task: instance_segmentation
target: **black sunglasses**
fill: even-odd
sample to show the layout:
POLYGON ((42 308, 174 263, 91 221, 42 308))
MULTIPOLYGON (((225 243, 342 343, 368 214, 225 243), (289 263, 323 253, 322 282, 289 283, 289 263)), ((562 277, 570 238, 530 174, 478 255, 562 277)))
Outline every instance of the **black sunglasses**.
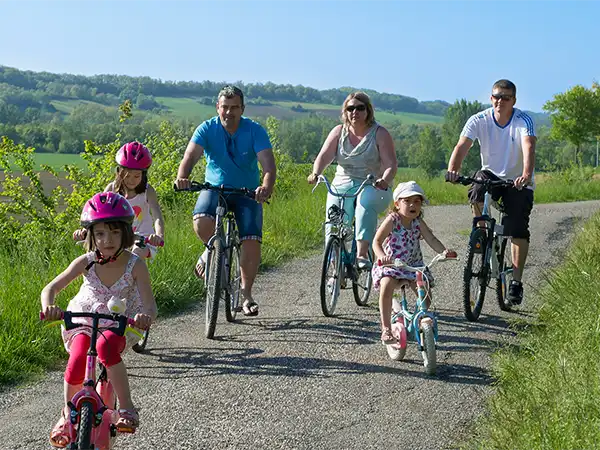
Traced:
POLYGON ((514 96, 509 94, 492 94, 492 97, 497 100, 502 100, 507 101, 513 99, 514 96))
POLYGON ((350 105, 346 107, 346 111, 349 112, 353 112, 354 110, 361 111, 365 111, 366 109, 366 105, 360 104, 362 105, 350 105))

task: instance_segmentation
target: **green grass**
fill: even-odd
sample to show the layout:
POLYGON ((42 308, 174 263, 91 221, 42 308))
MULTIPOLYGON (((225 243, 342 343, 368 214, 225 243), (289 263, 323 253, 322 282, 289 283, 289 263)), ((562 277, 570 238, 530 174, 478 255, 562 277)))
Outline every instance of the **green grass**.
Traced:
POLYGON ((86 100, 70 99, 72 100, 52 100, 50 103, 60 112, 64 114, 71 114, 76 107, 81 104, 91 103, 96 105, 105 107, 107 105, 102 105, 101 103, 93 102, 86 100))
MULTIPOLYGON (((82 168, 87 168, 87 163, 77 154, 49 153, 34 153, 33 156, 36 170, 41 170, 43 164, 51 167, 62 172, 65 165, 72 164, 82 168)), ((13 164, 10 169, 17 170, 17 166, 13 164)))
POLYGON ((496 392, 489 401, 487 413, 475 429, 477 437, 464 446, 470 449, 525 449, 532 450, 553 449, 568 450, 597 448, 600 441, 600 360, 598 353, 600 346, 600 248, 600 214, 596 214, 586 225, 575 241, 573 247, 563 256, 564 264, 552 275, 549 286, 538 296, 542 305, 536 318, 520 326, 520 336, 516 346, 502 349, 493 360, 493 374, 497 380, 496 392))
MULTIPOLYGON (((534 202, 538 204, 593 200, 600 199, 600 179, 592 177, 594 171, 588 170, 583 172, 578 169, 572 169, 562 173, 536 174, 536 187, 534 193, 534 202)), ((418 169, 412 169, 400 168, 395 179, 395 183, 402 181, 415 180, 421 185, 429 198, 431 205, 452 204, 467 204, 467 187, 444 182, 443 175, 432 178, 427 177, 424 172, 418 169)))
MULTIPOLYGON (((401 112, 394 113, 375 110, 375 116, 378 121, 384 124, 400 121, 406 124, 416 124, 441 123, 445 120, 443 116, 436 116, 424 114, 401 112)), ((294 106, 300 105, 305 109, 312 111, 330 111, 333 116, 339 116, 341 105, 320 104, 297 102, 288 102, 278 101, 273 103, 288 109, 294 106)))
POLYGON ((210 105, 204 105, 191 98, 160 97, 155 97, 156 101, 170 109, 173 114, 179 117, 190 119, 194 119, 198 121, 205 119, 216 114, 215 107, 210 105))
MULTIPOLYGON (((340 106, 335 105, 294 102, 287 102, 279 101, 273 102, 273 106, 251 105, 247 105, 245 114, 251 117, 264 116, 272 115, 278 118, 295 118, 302 117, 305 113, 291 111, 291 107, 301 104, 306 110, 325 113, 333 117, 337 117, 340 106)), ((165 106, 175 115, 179 117, 200 121, 216 114, 215 107, 211 105, 202 105, 192 98, 156 97, 156 101, 165 106)), ((403 123, 409 124, 424 123, 443 123, 443 117, 423 114, 409 113, 398 113, 394 114, 387 112, 379 111, 375 113, 378 120, 383 123, 391 123, 399 120, 403 123)))

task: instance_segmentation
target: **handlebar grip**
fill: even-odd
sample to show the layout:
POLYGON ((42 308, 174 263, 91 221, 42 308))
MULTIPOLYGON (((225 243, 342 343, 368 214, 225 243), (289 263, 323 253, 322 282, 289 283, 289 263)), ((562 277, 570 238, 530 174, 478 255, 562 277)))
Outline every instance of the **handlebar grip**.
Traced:
MULTIPOLYGON (((150 241, 149 237, 145 237, 144 239, 144 243, 149 245, 150 241)), ((163 247, 164 247, 164 240, 160 240, 162 241, 156 246, 163 247)))
MULTIPOLYGON (((46 319, 45 315, 43 311, 40 311, 39 314, 39 320, 42 321, 46 320, 46 319)), ((64 318, 64 311, 61 311, 61 315, 59 320, 63 320, 64 318)))

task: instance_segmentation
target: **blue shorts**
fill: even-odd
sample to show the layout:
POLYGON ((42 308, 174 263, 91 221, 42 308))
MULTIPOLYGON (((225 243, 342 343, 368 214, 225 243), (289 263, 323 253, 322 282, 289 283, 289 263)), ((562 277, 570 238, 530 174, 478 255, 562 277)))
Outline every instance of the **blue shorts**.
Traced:
MULTIPOLYGON (((263 208, 261 204, 245 196, 236 194, 224 194, 226 200, 228 209, 234 212, 235 217, 240 236, 240 240, 251 239, 262 242, 263 214, 263 208)), ((208 217, 215 218, 218 201, 219 193, 212 190, 203 190, 199 194, 193 213, 193 218, 202 217, 208 217)))

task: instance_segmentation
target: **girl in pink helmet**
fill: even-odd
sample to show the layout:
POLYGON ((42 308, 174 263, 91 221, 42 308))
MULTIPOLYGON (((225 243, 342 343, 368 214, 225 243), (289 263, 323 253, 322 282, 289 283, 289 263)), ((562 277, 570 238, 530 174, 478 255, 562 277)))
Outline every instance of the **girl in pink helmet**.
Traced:
MULTIPOLYGON (((105 188, 105 192, 115 192, 120 194, 128 200, 134 211, 133 232, 142 239, 137 239, 131 250, 141 258, 153 258, 157 251, 157 246, 163 245, 164 239, 164 222, 162 212, 158 202, 156 191, 148 182, 147 172, 152 163, 152 157, 147 147, 135 141, 123 145, 118 151, 115 158, 117 165, 115 180, 105 188)), ((85 236, 85 229, 74 232, 74 240, 83 240, 85 236)))
MULTIPOLYGON (((78 312, 95 312, 109 314, 108 303, 112 297, 125 300, 125 314, 135 320, 135 327, 146 330, 157 315, 157 309, 151 287, 147 265, 128 249, 133 245, 134 235, 131 225, 134 219, 134 210, 124 196, 111 192, 103 192, 95 195, 85 203, 81 216, 81 224, 87 232, 85 242, 87 253, 78 257, 60 274, 45 287, 41 294, 41 304, 46 320, 57 320, 61 318, 61 310, 55 303, 56 295, 82 274, 83 282, 77 294, 69 303, 67 310, 78 312)), ((116 425, 120 432, 134 432, 139 424, 139 417, 131 398, 126 368, 120 356, 125 348, 137 342, 137 338, 129 333, 124 336, 105 330, 97 343, 98 358, 106 368, 118 398, 120 418, 116 425)), ((50 443, 57 448, 63 448, 70 444, 66 426, 69 410, 66 405, 75 393, 81 389, 85 374, 86 356, 90 343, 90 332, 85 326, 68 331, 63 329, 62 336, 69 358, 65 373, 64 394, 65 404, 60 419, 51 432, 50 443)), ((81 319, 72 319, 81 323, 90 319, 81 319)), ((106 322, 107 328, 115 324, 106 322)))

